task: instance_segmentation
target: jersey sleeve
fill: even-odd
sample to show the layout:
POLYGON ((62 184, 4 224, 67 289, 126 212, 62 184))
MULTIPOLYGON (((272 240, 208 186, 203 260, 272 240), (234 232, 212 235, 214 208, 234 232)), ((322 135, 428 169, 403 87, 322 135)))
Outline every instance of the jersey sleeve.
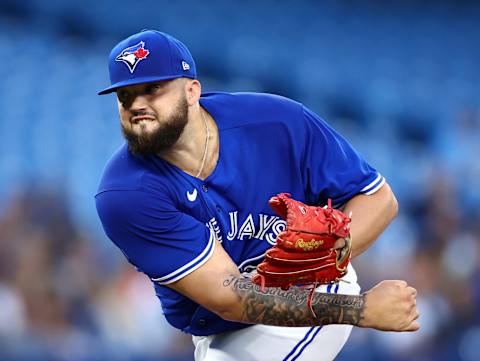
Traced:
POLYGON ((303 106, 303 116, 306 123, 306 133, 302 167, 303 175, 310 192, 315 195, 318 204, 325 204, 329 197, 335 206, 340 206, 354 196, 360 193, 367 194, 372 194, 382 187, 385 182, 384 178, 381 174, 365 161, 363 157, 337 132, 322 119, 307 108, 303 106))
POLYGON ((165 285, 179 280, 203 265, 213 254, 215 243, 214 235, 207 226, 190 216, 177 210, 170 200, 163 196, 139 190, 131 191, 115 191, 100 192, 96 197, 96 207, 104 229, 107 235, 122 251, 130 263, 146 274, 155 282, 165 285))

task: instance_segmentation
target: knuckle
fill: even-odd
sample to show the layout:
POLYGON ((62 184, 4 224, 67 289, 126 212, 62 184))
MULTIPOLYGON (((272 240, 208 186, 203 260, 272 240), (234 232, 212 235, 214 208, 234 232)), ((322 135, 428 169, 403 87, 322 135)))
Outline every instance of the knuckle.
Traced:
POLYGON ((406 284, 405 285, 404 281, 398 280, 396 280, 391 282, 391 286, 396 290, 399 290, 404 289, 406 284))

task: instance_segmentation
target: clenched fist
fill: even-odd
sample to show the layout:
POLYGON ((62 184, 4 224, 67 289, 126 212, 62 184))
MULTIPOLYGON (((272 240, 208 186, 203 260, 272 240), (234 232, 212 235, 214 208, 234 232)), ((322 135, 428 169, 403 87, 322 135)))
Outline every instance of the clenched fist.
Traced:
POLYGON ((405 281, 395 280, 387 280, 381 282, 368 291, 363 294, 365 302, 364 305, 363 319, 359 322, 358 326, 363 327, 368 327, 386 331, 416 331, 421 327, 417 321, 419 314, 416 305, 416 298, 417 292, 415 288, 408 286, 405 281))

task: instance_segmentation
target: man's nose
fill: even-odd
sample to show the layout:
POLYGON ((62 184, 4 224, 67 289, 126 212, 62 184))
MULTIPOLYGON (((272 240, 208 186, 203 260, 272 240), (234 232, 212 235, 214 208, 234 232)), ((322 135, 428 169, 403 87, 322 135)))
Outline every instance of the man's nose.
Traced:
POLYGON ((146 97, 142 94, 134 94, 129 105, 130 110, 133 111, 145 110, 147 107, 147 102, 146 97))

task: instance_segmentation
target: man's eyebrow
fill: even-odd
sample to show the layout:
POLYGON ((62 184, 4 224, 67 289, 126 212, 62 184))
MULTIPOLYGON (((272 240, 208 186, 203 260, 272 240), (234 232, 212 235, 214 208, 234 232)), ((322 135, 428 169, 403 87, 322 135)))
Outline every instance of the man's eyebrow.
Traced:
POLYGON ((146 84, 149 85, 154 85, 158 86, 163 87, 167 86, 170 82, 167 80, 161 80, 159 81, 146 84))
MULTIPOLYGON (((149 88, 147 87, 155 86, 160 88, 164 88, 169 85, 170 82, 168 81, 167 81, 162 80, 154 82, 140 84, 142 85, 141 90, 142 88, 141 92, 142 92, 149 88)), ((125 91, 133 93, 137 93, 139 91, 135 91, 135 87, 132 87, 131 90, 128 90, 128 87, 120 87, 115 90, 116 93, 123 91, 125 91)))

